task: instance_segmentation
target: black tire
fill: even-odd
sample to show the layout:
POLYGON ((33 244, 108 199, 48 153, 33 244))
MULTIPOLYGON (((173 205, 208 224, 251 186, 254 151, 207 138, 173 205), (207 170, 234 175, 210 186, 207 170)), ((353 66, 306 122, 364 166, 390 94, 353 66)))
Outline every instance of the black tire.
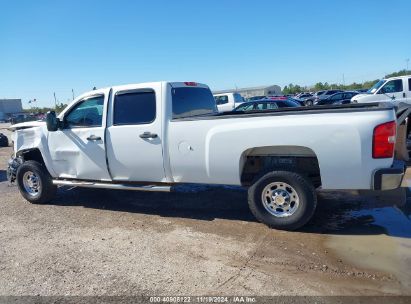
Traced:
POLYGON ((52 182, 52 178, 47 170, 44 165, 38 162, 34 161, 27 161, 22 164, 18 168, 16 177, 19 190, 23 197, 28 201, 32 203, 37 204, 47 203, 51 201, 54 197, 56 193, 57 188, 52 182), (40 185, 35 193, 30 194, 26 189, 24 185, 23 178, 25 178, 25 174, 27 173, 26 178, 30 173, 31 171, 35 176, 39 182, 38 184, 40 185))
MULTIPOLYGON (((305 225, 312 217, 315 211, 317 203, 317 196, 314 187, 311 182, 300 174, 288 171, 274 171, 264 175, 255 182, 248 190, 248 203, 251 211, 257 220, 272 228, 284 230, 295 230, 305 225), (263 191, 275 191, 276 187, 272 188, 268 187, 271 183, 278 183, 291 186, 291 191, 286 190, 292 194, 295 191, 298 204, 292 201, 291 195, 287 204, 289 209, 293 202, 296 209, 289 215, 274 215, 272 212, 280 213, 283 208, 276 209, 275 205, 267 206, 268 203, 263 203, 263 191), (268 208, 272 209, 269 213, 268 208), (265 186, 269 188, 264 190, 265 186)), ((265 195, 272 197, 273 192, 265 195)))
POLYGON ((313 101, 311 100, 307 100, 305 103, 306 106, 312 106, 313 105, 313 101))
POLYGON ((5 136, 0 136, 0 147, 8 147, 9 145, 8 138, 5 136))

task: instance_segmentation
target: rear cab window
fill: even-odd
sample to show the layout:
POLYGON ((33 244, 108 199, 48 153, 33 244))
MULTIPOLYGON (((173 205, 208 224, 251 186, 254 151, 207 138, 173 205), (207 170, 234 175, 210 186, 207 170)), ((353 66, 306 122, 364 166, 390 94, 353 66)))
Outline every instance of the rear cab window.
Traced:
POLYGON ((236 103, 240 103, 244 102, 244 101, 243 97, 239 94, 237 93, 234 93, 233 95, 235 104, 236 103))
POLYGON ((411 78, 409 78, 408 81, 408 88, 410 92, 411 90, 411 78))
POLYGON ((212 115, 217 113, 216 102, 209 88, 195 87, 178 87, 176 88, 172 88, 172 119, 186 118, 191 117, 207 115, 212 115))

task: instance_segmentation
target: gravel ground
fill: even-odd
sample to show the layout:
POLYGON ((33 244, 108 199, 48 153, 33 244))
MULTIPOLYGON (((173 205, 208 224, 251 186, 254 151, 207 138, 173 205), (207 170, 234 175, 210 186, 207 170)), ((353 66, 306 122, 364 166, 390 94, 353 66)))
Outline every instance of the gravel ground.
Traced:
MULTIPOLYGON (((321 193, 318 210, 309 225, 299 232, 286 232, 273 230, 255 221, 248 209, 245 191, 241 189, 216 187, 179 188, 176 193, 151 193, 72 188, 60 188, 54 202, 46 205, 32 205, 23 199, 15 186, 8 186, 6 179, 6 162, 11 153, 11 148, 0 148, 0 295, 230 295, 400 295, 411 294, 409 277, 400 276, 390 268, 364 267, 359 263, 352 263, 356 256, 342 255, 329 242, 341 235, 354 237, 358 235, 375 238, 381 236, 390 239, 411 239, 410 235, 388 235, 386 227, 372 225, 372 218, 346 216, 353 210, 365 210, 362 206, 373 203, 364 198, 347 193, 321 193)), ((396 255, 380 258, 399 259, 396 255)), ((378 257, 378 252, 365 252, 378 257)))

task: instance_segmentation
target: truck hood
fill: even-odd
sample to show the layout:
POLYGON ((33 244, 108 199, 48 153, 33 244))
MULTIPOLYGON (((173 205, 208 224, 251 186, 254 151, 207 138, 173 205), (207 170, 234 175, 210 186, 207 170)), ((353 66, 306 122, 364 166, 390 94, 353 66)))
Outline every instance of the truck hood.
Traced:
POLYGON ((28 122, 18 123, 10 126, 10 127, 7 128, 12 131, 13 131, 17 130, 30 128, 43 126, 46 125, 46 122, 42 121, 30 121, 28 122))
POLYGON ((352 97, 361 98, 366 96, 370 96, 372 94, 358 94, 352 97))

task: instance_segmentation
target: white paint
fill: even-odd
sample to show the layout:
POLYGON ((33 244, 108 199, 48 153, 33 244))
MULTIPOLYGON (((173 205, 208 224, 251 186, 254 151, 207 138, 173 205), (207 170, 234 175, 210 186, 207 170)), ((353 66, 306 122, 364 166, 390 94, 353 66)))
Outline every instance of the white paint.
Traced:
MULTIPOLYGON (((196 120, 171 120, 171 88, 187 86, 181 82, 157 82, 113 87, 113 96, 117 91, 141 88, 154 90, 156 94, 157 116, 152 123, 144 125, 113 126, 111 117, 113 98, 108 98, 110 88, 88 92, 75 100, 58 116, 62 120, 69 110, 84 98, 102 92, 105 96, 103 123, 101 128, 89 128, 48 132, 44 125, 30 129, 18 130, 15 151, 20 151, 27 148, 39 148, 45 159, 46 165, 53 177, 70 177, 82 179, 103 180, 144 181, 240 185, 240 177, 245 154, 248 150, 259 147, 275 147, 282 151, 309 151, 317 156, 319 163, 323 189, 371 189, 373 171, 377 169, 390 167, 394 159, 372 159, 372 133, 375 126, 395 119, 394 109, 374 111, 323 113, 325 112, 274 115, 253 117, 253 116, 196 120), (143 140, 138 136, 145 131, 158 134, 158 138, 151 140, 143 140), (102 137, 102 141, 89 143, 86 139, 91 134, 102 137), (112 177, 108 173, 106 162, 106 155, 112 177), (35 129, 36 136, 30 135, 35 129), (107 143, 103 142, 106 134, 107 143)), ((209 89, 206 85, 198 84, 195 86, 209 89)))

